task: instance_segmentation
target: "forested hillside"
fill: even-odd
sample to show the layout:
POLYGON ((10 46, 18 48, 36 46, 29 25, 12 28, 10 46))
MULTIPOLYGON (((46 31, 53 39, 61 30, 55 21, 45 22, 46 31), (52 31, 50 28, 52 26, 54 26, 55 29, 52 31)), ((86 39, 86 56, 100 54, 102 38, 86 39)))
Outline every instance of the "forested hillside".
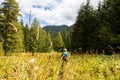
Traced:
POLYGON ((73 27, 72 26, 62 25, 57 26, 55 25, 51 26, 53 25, 47 25, 49 26, 44 26, 43 29, 47 32, 52 33, 56 36, 58 32, 63 32, 61 31, 66 30, 68 33, 71 29, 72 30, 73 27))

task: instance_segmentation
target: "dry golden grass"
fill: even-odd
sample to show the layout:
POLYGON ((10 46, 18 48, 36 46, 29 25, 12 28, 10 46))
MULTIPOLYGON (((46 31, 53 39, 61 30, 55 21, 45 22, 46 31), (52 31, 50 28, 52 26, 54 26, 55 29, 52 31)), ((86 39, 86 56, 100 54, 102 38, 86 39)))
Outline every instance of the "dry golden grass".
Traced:
POLYGON ((111 56, 99 55, 73 55, 69 57, 69 61, 64 63, 64 65, 62 65, 61 54, 59 53, 36 53, 35 56, 31 56, 31 54, 29 53, 25 54, 23 53, 18 56, 11 56, 7 57, 3 56, 0 56, 0 80, 120 80, 120 55, 111 56))

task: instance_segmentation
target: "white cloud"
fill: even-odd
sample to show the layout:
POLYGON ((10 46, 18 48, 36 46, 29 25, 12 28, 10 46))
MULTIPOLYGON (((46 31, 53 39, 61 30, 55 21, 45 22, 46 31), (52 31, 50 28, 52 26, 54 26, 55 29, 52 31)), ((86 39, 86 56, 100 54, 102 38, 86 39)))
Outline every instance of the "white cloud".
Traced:
MULTIPOLYGON (((75 22, 78 11, 80 7, 81 3, 86 2, 86 0, 17 0, 18 3, 19 1, 20 10, 21 8, 21 13, 23 14, 23 18, 26 19, 23 21, 27 22, 27 20, 28 20, 26 16, 29 16, 25 14, 29 14, 30 10, 32 13, 33 17, 36 17, 40 22, 41 26, 48 25, 46 24, 53 25, 60 25, 64 24, 67 25, 71 25, 75 22), (42 23, 45 21, 47 23, 42 23), (44 9, 46 8, 47 10, 44 9)), ((94 4, 92 5, 97 6, 98 2, 98 0, 91 0, 91 4, 94 4)))

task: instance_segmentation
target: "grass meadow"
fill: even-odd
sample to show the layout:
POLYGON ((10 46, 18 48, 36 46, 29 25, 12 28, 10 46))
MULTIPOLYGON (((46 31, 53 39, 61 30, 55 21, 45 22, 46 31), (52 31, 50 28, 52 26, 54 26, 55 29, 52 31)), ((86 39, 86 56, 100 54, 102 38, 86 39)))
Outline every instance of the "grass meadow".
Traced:
POLYGON ((63 62, 61 58, 61 54, 59 53, 41 53, 39 54, 35 54, 35 56, 31 56, 31 54, 22 54, 18 56, 10 56, 4 57, 6 56, 0 56, 0 80, 120 80, 120 55, 113 55, 109 56, 105 55, 87 55, 89 54, 81 55, 70 55, 68 59, 68 62, 63 62))

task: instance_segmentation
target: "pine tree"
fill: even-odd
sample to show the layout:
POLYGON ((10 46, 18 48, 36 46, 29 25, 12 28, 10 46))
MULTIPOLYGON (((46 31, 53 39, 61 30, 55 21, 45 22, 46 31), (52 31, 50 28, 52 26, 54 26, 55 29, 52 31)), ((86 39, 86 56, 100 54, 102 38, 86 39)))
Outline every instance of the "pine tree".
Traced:
POLYGON ((46 40, 46 44, 47 50, 45 51, 50 52, 52 49, 53 51, 53 48, 52 43, 53 45, 51 35, 52 34, 48 33, 47 33, 46 37, 47 35, 46 40))
POLYGON ((46 31, 45 32, 42 28, 40 31, 39 37, 39 41, 38 46, 39 44, 38 51, 41 52, 48 52, 49 46, 48 37, 46 31))
POLYGON ((28 51, 32 52, 32 55, 34 55, 34 52, 49 52, 50 51, 51 37, 49 33, 48 34, 41 28, 37 19, 35 17, 33 21, 33 22, 30 28, 30 32, 29 29, 28 30, 27 28, 28 32, 24 31, 27 32, 24 34, 29 35, 28 38, 26 37, 28 40, 26 41, 25 39, 26 43, 25 43, 27 48, 29 48, 28 51))
POLYGON ((64 47, 64 43, 62 37, 61 32, 58 32, 58 34, 54 42, 54 48, 55 50, 60 52, 60 50, 61 52, 64 47))
POLYGON ((71 42, 72 44, 71 39, 72 35, 72 31, 70 31, 67 36, 67 50, 70 51, 71 51, 71 44, 72 46, 71 42))
POLYGON ((30 29, 30 39, 29 43, 30 41, 29 46, 29 51, 33 52, 32 53, 32 56, 34 56, 34 54, 37 50, 37 45, 36 32, 37 30, 33 25, 30 29))
POLYGON ((39 23, 37 19, 35 17, 32 24, 32 25, 30 29, 30 33, 28 34, 30 34, 29 38, 30 36, 29 41, 30 39, 29 44, 29 51, 31 51, 33 56, 34 56, 34 52, 37 52, 38 44, 39 32, 38 34, 39 30, 38 32, 39 28, 39 23))
POLYGON ((29 42, 30 38, 30 31, 28 25, 26 23, 26 27, 25 25, 23 32, 24 30, 24 50, 25 52, 29 52, 29 44, 30 40, 29 42))
POLYGON ((68 38, 67 40, 68 36, 67 38, 68 34, 67 31, 65 30, 67 29, 64 30, 61 32, 64 44, 65 45, 63 46, 67 48, 68 44, 68 38))
POLYGON ((20 16, 19 11, 18 3, 14 0, 7 0, 1 4, 3 5, 2 8, 4 11, 2 11, 2 13, 5 17, 4 25, 3 29, 2 27, 3 31, 2 33, 4 41, 3 46, 3 48, 4 50, 6 56, 8 52, 22 51, 23 45, 22 39, 24 39, 20 36, 18 35, 23 35, 21 33, 22 29, 21 26, 18 21, 17 17, 20 16))
POLYGON ((112 25, 112 29, 113 33, 118 34, 120 34, 120 7, 119 9, 120 5, 120 0, 111 0, 111 5, 110 10, 111 8, 112 21, 110 21, 114 23, 110 25, 112 25))
POLYGON ((112 45, 111 41, 112 37, 113 33, 112 35, 111 28, 111 11, 110 7, 111 3, 111 0, 104 0, 103 4, 99 3, 99 6, 97 16, 98 16, 100 21, 99 24, 100 28, 99 26, 99 31, 97 32, 99 32, 97 40, 97 46, 96 46, 98 49, 98 51, 106 50, 104 51, 107 52, 112 48, 110 46, 112 45))
POLYGON ((73 27, 72 38, 72 51, 77 50, 80 48, 82 48, 84 52, 88 50, 91 51, 89 50, 94 50, 95 48, 96 42, 96 38, 98 27, 98 21, 99 21, 92 6, 91 7, 90 2, 91 1, 87 0, 87 3, 85 5, 83 4, 80 9, 75 25, 74 29, 73 27))
POLYGON ((111 20, 110 25, 111 23, 111 30, 113 34, 112 41, 112 47, 113 47, 115 52, 119 53, 120 51, 120 47, 119 49, 120 45, 120 7, 119 9, 120 5, 120 0, 110 0, 111 2, 111 7, 110 5, 111 13, 111 18, 112 16, 111 20))
POLYGON ((67 31, 66 29, 61 32, 62 34, 63 41, 64 43, 64 47, 67 48, 68 51, 71 51, 71 31, 67 31))
MULTIPOLYGON (((4 41, 3 38, 3 34, 4 28, 3 30, 4 26, 5 16, 2 14, 4 10, 3 10, 2 6, 0 6, 0 51, 1 50, 3 49, 3 45, 2 45, 4 41)), ((0 4, 1 5, 3 4, 0 4)))

